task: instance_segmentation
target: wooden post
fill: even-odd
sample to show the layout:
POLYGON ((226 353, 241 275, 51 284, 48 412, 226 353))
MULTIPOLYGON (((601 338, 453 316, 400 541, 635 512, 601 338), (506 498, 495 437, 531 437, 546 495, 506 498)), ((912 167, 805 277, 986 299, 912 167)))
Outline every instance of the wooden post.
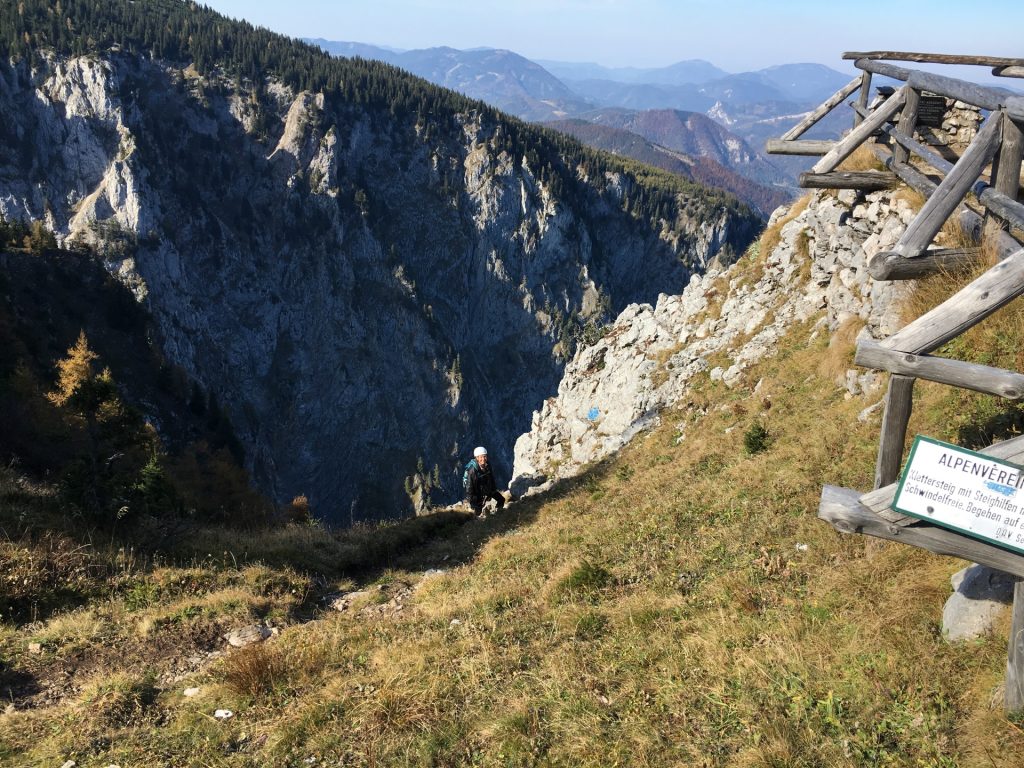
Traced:
POLYGON ((1019 125, 1004 113, 1002 131, 1002 141, 994 165, 995 174, 992 186, 999 192, 1016 201, 1020 188, 1020 179, 1022 160, 1024 156, 1024 133, 1019 125))
MULTIPOLYGON (((870 96, 870 92, 872 79, 872 72, 864 71, 861 76, 861 82, 859 98, 857 102, 862 111, 866 111, 870 96)), ((855 111, 853 126, 855 128, 864 120, 860 111, 855 111)))
POLYGON ((969 147, 908 227, 893 250, 909 258, 919 256, 930 244, 945 222, 959 205, 997 150, 1000 136, 1001 118, 1000 113, 992 113, 969 147))
MULTIPOLYGON (((1020 186, 1020 176, 1022 160, 1024 153, 1024 137, 1020 128, 1007 114, 1003 113, 1002 120, 1002 141, 993 163, 993 181, 992 186, 996 192, 1006 196, 1009 201, 1016 202, 1020 186)), ((986 213, 986 234, 1002 228, 999 222, 986 213)))
MULTIPOLYGON (((906 100, 898 124, 898 129, 904 136, 912 138, 916 127, 917 117, 921 94, 919 90, 909 89, 906 95, 906 100)), ((909 151, 899 143, 893 143, 893 154, 894 162, 905 163, 909 160, 909 151)))
POLYGON ((911 413, 914 378, 893 373, 890 377, 889 385, 885 400, 885 408, 881 432, 879 452, 876 464, 875 489, 894 483, 899 476, 908 424, 911 413))
POLYGON ((1012 612, 1012 618, 1009 641, 1004 703, 1006 714, 1018 713, 1024 708, 1024 581, 1017 581, 1014 587, 1014 596, 1012 612))
POLYGON ((860 125, 855 128, 845 137, 811 169, 815 173, 827 173, 832 171, 872 134, 883 126, 904 104, 907 87, 903 87, 897 91, 878 107, 860 125))

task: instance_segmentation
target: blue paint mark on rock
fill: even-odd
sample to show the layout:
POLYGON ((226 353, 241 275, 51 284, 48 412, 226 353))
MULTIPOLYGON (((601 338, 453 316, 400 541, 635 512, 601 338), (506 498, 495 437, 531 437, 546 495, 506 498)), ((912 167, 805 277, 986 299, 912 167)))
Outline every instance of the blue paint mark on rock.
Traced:
POLYGON ((600 410, 596 407, 592 407, 588 412, 587 419, 592 422, 597 420, 600 414, 600 410))

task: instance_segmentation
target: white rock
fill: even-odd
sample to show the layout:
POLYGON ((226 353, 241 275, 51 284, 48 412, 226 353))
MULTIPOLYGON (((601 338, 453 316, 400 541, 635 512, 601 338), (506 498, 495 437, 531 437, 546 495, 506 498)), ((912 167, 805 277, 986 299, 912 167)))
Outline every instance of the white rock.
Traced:
POLYGON ((221 720, 226 720, 232 718, 234 715, 233 711, 226 709, 217 709, 214 713, 214 718, 221 720))
POLYGON ((197 696, 201 692, 201 688, 197 687, 192 687, 184 689, 183 694, 184 697, 189 697, 189 698, 197 696))
POLYGON ((237 629, 233 630, 224 635, 224 638, 231 646, 240 648, 255 643, 262 642, 271 636, 271 630, 263 625, 250 625, 237 629))

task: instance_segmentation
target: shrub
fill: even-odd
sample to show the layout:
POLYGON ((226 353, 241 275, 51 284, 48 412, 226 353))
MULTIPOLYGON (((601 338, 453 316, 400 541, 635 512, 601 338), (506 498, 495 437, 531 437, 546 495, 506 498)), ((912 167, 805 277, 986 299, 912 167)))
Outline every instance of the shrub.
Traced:
POLYGON ((295 496, 286 509, 285 513, 287 521, 291 523, 302 524, 306 524, 312 521, 311 506, 305 494, 295 496))
POLYGON ((767 429, 761 423, 755 423, 744 433, 744 445, 746 452, 750 455, 754 455, 769 449, 771 442, 771 438, 767 429))

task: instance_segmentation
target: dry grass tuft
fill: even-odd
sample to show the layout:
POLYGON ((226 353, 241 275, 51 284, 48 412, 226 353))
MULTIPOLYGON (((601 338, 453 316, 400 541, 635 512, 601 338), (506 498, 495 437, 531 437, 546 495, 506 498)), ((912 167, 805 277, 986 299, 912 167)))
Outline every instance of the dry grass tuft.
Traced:
POLYGON ((917 212, 921 210, 928 199, 923 195, 912 188, 904 185, 900 187, 893 192, 891 197, 892 201, 901 200, 905 202, 913 211, 917 212))
POLYGON ((762 233, 759 252, 762 259, 767 258, 779 244, 781 240, 781 232, 784 226, 795 219, 806 210, 811 200, 812 195, 808 194, 793 203, 786 215, 775 222, 762 233))
POLYGON ((837 170, 842 171, 858 172, 869 171, 879 171, 884 170, 885 166, 871 150, 866 144, 862 144, 838 166, 837 170))
POLYGON ((284 685, 289 676, 290 668, 284 651, 276 645, 260 642, 246 647, 232 653, 224 659, 221 672, 223 681, 229 690, 237 694, 258 698, 268 696, 284 685))

